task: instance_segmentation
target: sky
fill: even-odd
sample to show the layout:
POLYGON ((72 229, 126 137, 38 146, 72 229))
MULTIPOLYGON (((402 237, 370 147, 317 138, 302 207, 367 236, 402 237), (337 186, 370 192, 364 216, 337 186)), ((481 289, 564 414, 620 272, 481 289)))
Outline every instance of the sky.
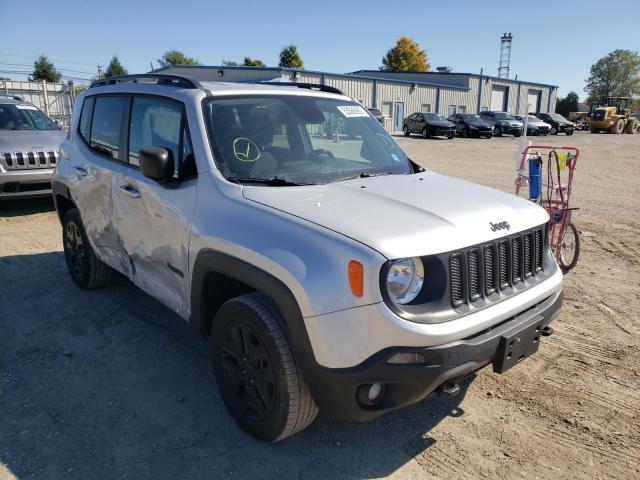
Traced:
POLYGON ((262 59, 268 66, 277 66, 279 53, 284 45, 296 44, 308 69, 339 73, 380 67, 382 57, 401 35, 411 36, 427 53, 431 67, 450 66, 453 71, 497 75, 501 34, 512 32, 511 78, 557 85, 560 97, 572 90, 584 99, 584 83, 591 65, 599 58, 616 49, 640 50, 640 0, 518 1, 421 1, 405 2, 372 0, 311 2, 283 0, 255 1, 132 0, 80 1, 0 0, 0 75, 22 81, 32 69, 34 59, 41 54, 47 55, 65 76, 87 79, 96 74, 98 63, 104 68, 115 53, 130 73, 147 73, 164 51, 175 48, 195 58, 204 65, 219 65, 224 60, 242 61, 244 56, 262 59))

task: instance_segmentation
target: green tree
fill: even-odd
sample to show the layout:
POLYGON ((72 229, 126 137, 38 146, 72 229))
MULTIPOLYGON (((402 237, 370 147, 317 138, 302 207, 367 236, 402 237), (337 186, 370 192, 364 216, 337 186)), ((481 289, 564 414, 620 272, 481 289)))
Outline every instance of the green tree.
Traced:
POLYGON ((279 67, 302 69, 304 68, 304 62, 297 49, 297 46, 293 45, 288 45, 281 50, 279 57, 279 67))
POLYGON ((222 60, 222 66, 231 67, 235 67, 240 66, 238 62, 231 60, 222 60))
POLYGON ((556 101, 556 112, 564 116, 568 115, 569 113, 578 111, 578 105, 579 99, 577 93, 570 91, 565 98, 558 98, 556 101))
POLYGON ((59 83, 61 79, 61 74, 56 69, 52 62, 51 63, 45 55, 41 55, 34 61, 34 70, 30 78, 31 81, 42 80, 53 83, 59 83))
POLYGON ((426 72, 430 70, 430 65, 425 50, 421 49, 418 43, 406 36, 402 36, 397 41, 396 45, 389 50, 383 58, 381 70, 392 71, 405 71, 426 72))
POLYGON ((201 65, 196 59, 187 56, 183 53, 175 49, 173 49, 165 52, 161 58, 158 58, 158 61, 161 67, 167 67, 177 65, 201 65))
POLYGON ((104 74, 104 78, 116 76, 127 75, 128 72, 121 63, 117 55, 114 55, 111 60, 104 74))
POLYGON ((265 63, 261 60, 256 58, 257 59, 255 59, 248 57, 244 57, 243 66, 245 66, 266 67, 265 63))
POLYGON ((588 95, 588 101, 590 101, 612 96, 626 96, 630 97, 640 94, 640 55, 636 51, 617 49, 599 60, 591 66, 589 78, 586 79, 586 85, 585 90, 588 95))

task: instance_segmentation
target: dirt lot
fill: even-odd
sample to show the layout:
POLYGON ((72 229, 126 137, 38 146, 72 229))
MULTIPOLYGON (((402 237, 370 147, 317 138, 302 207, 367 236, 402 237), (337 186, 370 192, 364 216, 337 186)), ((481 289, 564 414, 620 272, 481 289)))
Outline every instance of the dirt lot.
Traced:
MULTIPOLYGON (((256 478, 349 479, 382 477, 403 478, 640 478, 640 185, 640 135, 594 135, 578 133, 572 137, 552 137, 548 140, 575 145, 584 150, 575 181, 575 221, 582 232, 583 251, 577 268, 566 277, 565 306, 554 326, 556 331, 530 360, 501 376, 482 370, 461 397, 451 400, 436 397, 368 424, 343 423, 321 415, 308 430, 276 445, 257 443, 239 430, 226 413, 213 379, 206 346, 192 335, 189 326, 123 279, 105 290, 86 292, 76 290, 67 274, 61 250, 60 227, 48 200, 0 206, 0 478, 256 478)), ((431 140, 397 138, 413 159, 436 171, 512 192, 514 138, 431 140)))

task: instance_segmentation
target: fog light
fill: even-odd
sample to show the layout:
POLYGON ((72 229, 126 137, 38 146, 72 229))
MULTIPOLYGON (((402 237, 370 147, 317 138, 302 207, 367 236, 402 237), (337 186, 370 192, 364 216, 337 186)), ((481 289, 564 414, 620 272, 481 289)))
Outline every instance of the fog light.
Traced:
POLYGON ((374 382, 376 383, 361 385, 358 389, 357 394, 358 400, 360 404, 368 406, 372 406, 378 404, 381 400, 384 395, 385 391, 385 384, 374 382))
POLYGON ((426 361, 425 357, 419 353, 397 353, 388 359, 387 363, 392 364, 418 364, 425 363, 426 361))

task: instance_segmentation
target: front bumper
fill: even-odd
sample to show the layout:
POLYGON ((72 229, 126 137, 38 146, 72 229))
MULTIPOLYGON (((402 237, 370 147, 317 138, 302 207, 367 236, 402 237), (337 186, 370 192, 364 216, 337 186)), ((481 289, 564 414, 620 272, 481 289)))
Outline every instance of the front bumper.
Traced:
POLYGON ((506 126, 500 126, 500 128, 503 134, 513 135, 520 134, 518 135, 523 135, 524 127, 506 126))
POLYGON ((428 126, 430 135, 433 136, 451 137, 455 136, 456 132, 456 131, 455 127, 449 128, 433 127, 429 127, 428 126))
POLYGON ((422 400, 447 383, 457 381, 491 363, 500 361, 500 344, 503 337, 521 329, 536 326, 546 327, 557 315, 562 303, 562 291, 560 290, 517 314, 491 327, 463 339, 432 347, 392 347, 384 349, 355 367, 342 369, 321 368, 311 379, 315 399, 322 411, 329 415, 347 420, 364 421, 373 419, 388 412, 422 400), (358 388, 376 382, 384 384, 385 392, 380 403, 374 406, 362 405, 357 401, 358 388), (396 353, 419 353, 426 359, 425 363, 415 364, 391 364, 387 361, 396 353))
POLYGON ((16 198, 30 198, 51 195, 51 181, 53 169, 36 169, 14 170, 6 171, 0 167, 0 200, 16 198))

